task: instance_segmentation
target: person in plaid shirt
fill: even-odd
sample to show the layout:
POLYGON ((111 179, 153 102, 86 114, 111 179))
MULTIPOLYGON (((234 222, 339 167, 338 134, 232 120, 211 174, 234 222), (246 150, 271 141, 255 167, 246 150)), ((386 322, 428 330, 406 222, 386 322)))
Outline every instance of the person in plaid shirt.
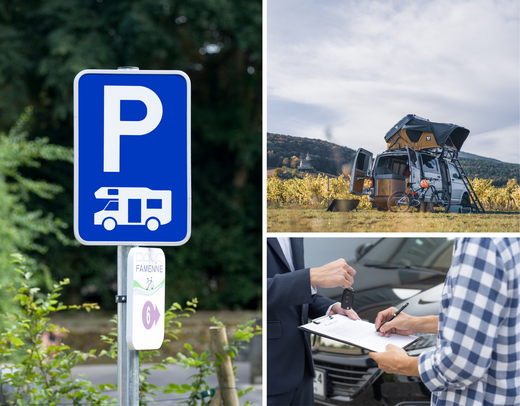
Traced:
MULTIPOLYGON (((392 321, 381 326, 380 335, 388 336, 392 333, 407 335, 417 333, 437 333, 437 348, 424 352, 418 357, 409 357, 404 350, 389 344, 386 352, 369 354, 385 372, 419 377, 432 392, 432 405, 520 405, 520 314, 519 295, 520 273, 520 238, 462 238, 455 241, 452 263, 445 282, 440 304, 439 316, 413 317, 402 312, 392 321)), ((376 329, 398 309, 390 308, 378 314, 375 324, 376 329)))

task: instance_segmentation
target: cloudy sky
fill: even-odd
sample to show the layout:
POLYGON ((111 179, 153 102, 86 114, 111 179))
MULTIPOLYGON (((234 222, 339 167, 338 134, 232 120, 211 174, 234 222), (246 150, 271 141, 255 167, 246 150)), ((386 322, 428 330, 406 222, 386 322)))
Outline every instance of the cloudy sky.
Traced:
POLYGON ((321 139, 354 149, 363 147, 377 154, 385 149, 384 134, 406 114, 415 114, 436 122, 454 123, 469 129, 470 134, 462 150, 507 162, 520 163, 520 149, 519 100, 520 96, 519 1, 514 0, 267 0, 267 52, 266 56, 267 100, 267 132, 321 139))

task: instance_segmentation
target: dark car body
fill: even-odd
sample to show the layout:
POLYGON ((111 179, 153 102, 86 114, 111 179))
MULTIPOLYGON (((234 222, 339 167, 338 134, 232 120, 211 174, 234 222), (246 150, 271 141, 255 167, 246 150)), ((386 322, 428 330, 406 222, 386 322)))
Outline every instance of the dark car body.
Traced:
MULTIPOLYGON (((414 237, 410 238, 384 238, 374 243, 362 245, 358 248, 356 259, 347 261, 356 271, 354 287, 355 292, 354 309, 363 320, 374 322, 378 312, 392 306, 398 307, 405 302, 409 303, 405 313, 417 316, 421 316, 438 314, 440 296, 443 284, 451 263, 453 244, 453 239, 447 238, 414 237)), ((320 337, 313 338, 313 356, 316 370, 315 391, 315 403, 322 405, 346 405, 375 383, 381 384, 380 377, 382 373, 366 351, 355 347, 348 347, 336 341, 320 337)), ((422 351, 435 345, 436 337, 431 334, 425 334, 407 350, 410 355, 419 355, 422 351)), ((320 293, 339 301, 341 297, 341 289, 323 289, 320 293)), ((393 377, 393 381, 411 381, 407 377, 393 377)), ((426 395, 428 389, 423 387, 426 395)))

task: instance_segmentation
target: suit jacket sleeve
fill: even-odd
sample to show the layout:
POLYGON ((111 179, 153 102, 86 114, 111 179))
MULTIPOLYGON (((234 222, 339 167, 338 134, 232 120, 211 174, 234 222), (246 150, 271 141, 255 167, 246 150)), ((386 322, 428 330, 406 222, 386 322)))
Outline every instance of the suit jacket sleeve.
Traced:
POLYGON ((285 273, 277 274, 272 277, 267 279, 267 305, 268 309, 273 309, 305 304, 308 304, 312 302, 312 297, 310 285, 310 278, 309 269, 303 269, 285 273))
POLYGON ((306 369, 313 376, 314 370, 309 335, 299 330, 298 326, 307 322, 308 316, 315 317, 323 316, 332 300, 311 294, 310 275, 309 268, 304 268, 303 257, 303 251, 299 250, 293 251, 293 264, 296 270, 291 272, 284 254, 278 242, 268 238, 267 251, 267 295, 263 297, 267 300, 267 390, 268 396, 284 393, 296 389, 301 382, 306 369))
POLYGON ((267 285, 267 306, 268 310, 273 310, 290 306, 309 304, 309 316, 314 318, 323 316, 330 305, 336 302, 332 300, 318 295, 312 295, 311 291, 310 274, 310 268, 298 269, 292 272, 289 271, 282 257, 276 253, 272 247, 268 244, 267 251, 267 268, 268 272, 267 285))

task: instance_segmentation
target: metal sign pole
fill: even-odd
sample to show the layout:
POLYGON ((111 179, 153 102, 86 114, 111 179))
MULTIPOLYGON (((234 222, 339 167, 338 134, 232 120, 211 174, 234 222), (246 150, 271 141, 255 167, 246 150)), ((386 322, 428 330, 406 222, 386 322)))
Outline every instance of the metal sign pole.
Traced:
POLYGON ((118 246, 117 255, 117 283, 118 295, 116 299, 117 303, 118 321, 118 384, 119 406, 139 406, 139 351, 135 350, 130 350, 126 341, 127 329, 127 262, 128 254, 131 248, 130 246, 118 246))
MULTIPOLYGON (((120 406, 139 406, 139 350, 159 348, 163 338, 164 298, 164 254, 155 254, 153 263, 140 265, 156 267, 163 277, 141 308, 141 301, 131 300, 133 307, 129 309, 128 299, 134 293, 133 278, 128 275, 128 259, 132 246, 143 245, 150 246, 159 245, 174 246, 186 244, 191 234, 191 81, 184 72, 171 70, 155 70, 141 71, 136 67, 123 67, 117 70, 82 70, 74 78, 74 233, 77 240, 83 245, 105 245, 118 246, 117 256, 118 366, 118 393, 120 406), (136 158, 154 156, 153 165, 133 165, 136 158), (152 339, 139 334, 141 327, 150 334, 152 339), (139 307, 135 320, 129 321, 128 317, 135 314, 135 307, 139 307), (147 206, 136 203, 147 199, 147 206), (102 202, 107 200, 110 206, 103 207, 102 202), (128 143, 128 136, 133 136, 133 141, 128 143), (172 138, 171 133, 180 134, 172 138)), ((149 285, 144 280, 144 285, 151 286, 156 278, 150 278, 149 285)))

